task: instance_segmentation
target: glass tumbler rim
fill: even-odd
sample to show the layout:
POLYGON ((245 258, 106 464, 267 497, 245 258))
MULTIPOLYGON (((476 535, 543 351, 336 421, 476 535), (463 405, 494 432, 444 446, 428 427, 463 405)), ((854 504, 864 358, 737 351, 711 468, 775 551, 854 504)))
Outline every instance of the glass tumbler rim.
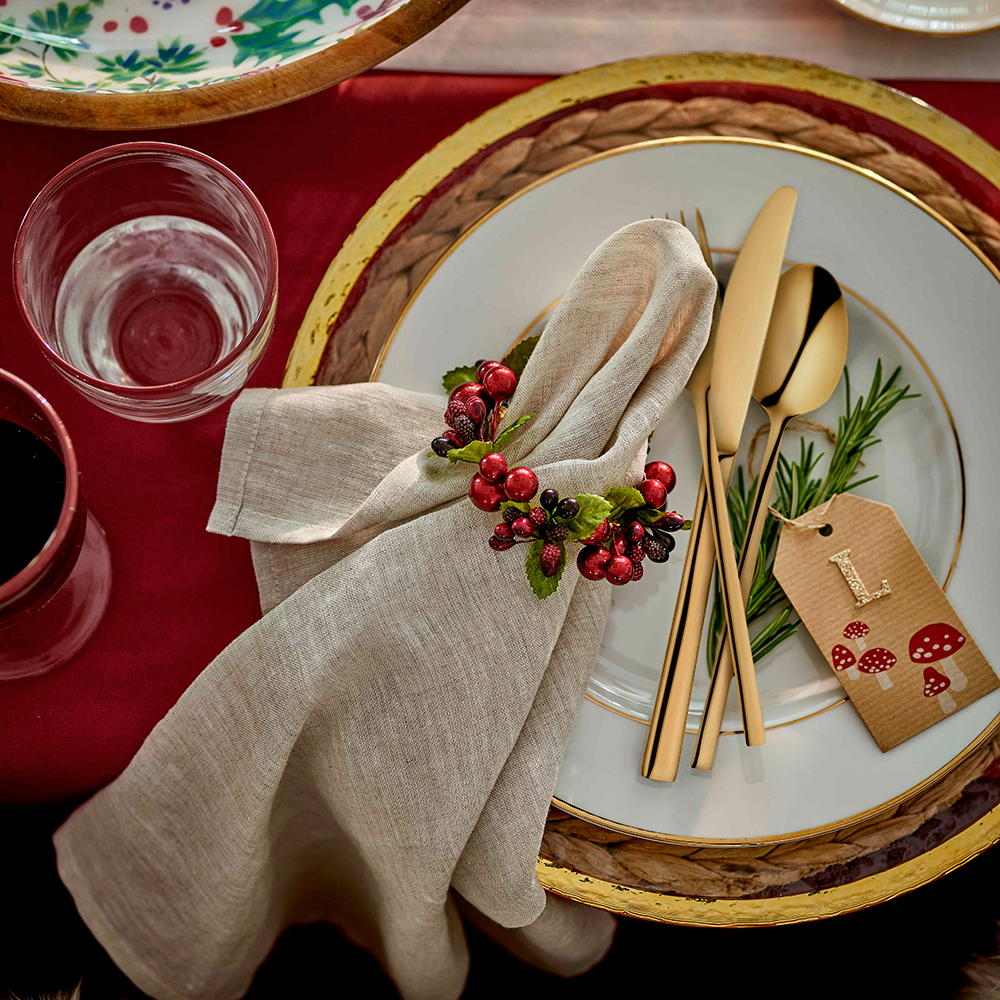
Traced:
POLYGON ((14 245, 13 262, 13 286, 18 305, 32 335, 45 356, 57 369, 71 379, 118 396, 138 398, 172 394, 198 384, 220 372, 240 356, 254 340, 268 321, 277 291, 278 271, 277 244, 269 219, 255 194, 234 171, 201 151, 175 143, 143 140, 116 144, 95 150, 71 162, 50 179, 34 198, 20 225, 14 245), (27 306, 21 281, 21 273, 24 244, 32 223, 49 197, 68 180, 96 165, 115 159, 148 153, 168 153, 195 160, 213 169, 232 183, 246 200, 262 228, 267 247, 267 280, 261 307, 251 327, 230 352, 207 368, 182 380, 154 385, 124 385, 107 381, 88 374, 73 366, 48 344, 37 328, 27 306))
POLYGON ((50 571, 51 564, 59 557, 74 525, 82 499, 81 493, 79 469, 76 453, 66 426, 46 397, 27 382, 7 370, 0 369, 0 381, 11 385, 30 399, 41 411, 50 425, 58 441, 65 472, 65 486, 63 499, 56 525, 37 556, 9 580, 0 582, 0 609, 6 605, 50 571))

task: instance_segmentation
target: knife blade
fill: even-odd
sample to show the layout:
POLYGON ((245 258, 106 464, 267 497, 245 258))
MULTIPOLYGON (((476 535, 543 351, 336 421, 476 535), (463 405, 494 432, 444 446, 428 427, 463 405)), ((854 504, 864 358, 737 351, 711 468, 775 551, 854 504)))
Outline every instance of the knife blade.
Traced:
POLYGON ((736 563, 729 521, 726 512, 726 488, 717 463, 730 461, 738 448, 767 332, 797 198, 796 189, 784 185, 767 199, 744 241, 728 283, 716 333, 708 403, 713 446, 710 461, 716 467, 708 478, 710 520, 715 538, 723 598, 747 745, 763 744, 765 733, 736 563))

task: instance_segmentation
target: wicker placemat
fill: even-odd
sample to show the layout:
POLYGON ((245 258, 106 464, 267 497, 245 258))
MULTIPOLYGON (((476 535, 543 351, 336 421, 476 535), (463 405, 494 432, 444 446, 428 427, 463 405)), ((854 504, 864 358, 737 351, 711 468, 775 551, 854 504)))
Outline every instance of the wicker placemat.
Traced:
MULTIPOLYGON (((963 232, 993 263, 1000 265, 1000 223, 964 197, 939 172, 880 137, 825 120, 791 105, 765 101, 749 102, 721 96, 700 96, 681 101, 656 98, 624 101, 609 107, 587 107, 557 116, 537 134, 515 137, 501 144, 455 182, 425 198, 407 224, 372 259, 328 332, 328 344, 314 383, 325 384, 367 380, 386 339, 415 288, 458 237, 504 199, 553 172, 599 152, 665 137, 715 135, 763 139, 817 150, 879 174, 916 196, 963 232)), ((1000 798, 1000 783, 995 781, 1000 741, 980 748, 935 785, 886 814, 845 830, 791 843, 743 848, 688 847, 644 840, 597 826, 554 809, 550 812, 541 851, 542 858, 615 885, 704 899, 748 898, 804 892, 878 871, 915 856, 983 816, 1000 798)))
POLYGON ((372 262, 365 275, 365 285, 349 313, 343 314, 330 332, 332 339, 315 380, 316 385, 368 380, 383 344, 411 293, 435 263, 463 232, 506 198, 552 172, 602 151, 650 140, 678 136, 720 135, 765 139, 820 151, 877 173, 920 198, 970 238, 995 263, 1000 265, 1000 223, 959 194, 939 173, 915 157, 898 151, 882 138, 826 121, 793 106, 764 101, 752 103, 724 97, 704 96, 678 102, 662 99, 632 100, 606 109, 586 108, 560 118, 536 136, 513 139, 488 156, 468 175, 431 202, 422 216, 372 262))

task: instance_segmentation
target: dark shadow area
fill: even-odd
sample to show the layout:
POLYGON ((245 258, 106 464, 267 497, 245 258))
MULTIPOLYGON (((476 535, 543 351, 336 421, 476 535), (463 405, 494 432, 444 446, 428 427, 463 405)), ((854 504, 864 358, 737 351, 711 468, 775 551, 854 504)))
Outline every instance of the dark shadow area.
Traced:
MULTIPOLYGON (((609 996, 644 988, 656 962, 664 989, 672 995, 719 996, 737 983, 742 969, 765 978, 759 984, 774 998, 868 996, 954 997, 962 984, 961 965, 974 954, 994 950, 994 920, 1000 910, 991 893, 1000 880, 1000 853, 994 849, 938 882, 873 909, 813 924, 740 931, 691 929, 622 918, 610 956, 591 972, 575 980, 559 980, 521 964, 476 931, 470 930, 471 971, 465 998, 512 995, 553 998, 609 996)), ((4 900, 0 922, 0 996, 32 1000, 83 981, 83 1000, 141 1000, 144 996, 115 967, 76 914, 72 900, 57 877, 50 836, 68 812, 68 808, 0 808, 0 851, 4 860, 4 900)), ((396 992, 373 958, 350 945, 330 926, 295 927, 282 938, 259 971, 247 1000, 273 1000, 278 997, 323 995, 348 982, 362 985, 367 1000, 393 1000, 396 992)))

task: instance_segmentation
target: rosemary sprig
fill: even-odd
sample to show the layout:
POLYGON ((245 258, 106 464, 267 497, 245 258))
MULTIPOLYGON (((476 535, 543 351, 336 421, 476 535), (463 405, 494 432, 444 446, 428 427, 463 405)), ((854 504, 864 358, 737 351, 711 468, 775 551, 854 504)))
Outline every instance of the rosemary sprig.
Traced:
MULTIPOLYGON (((882 440, 874 435, 878 424, 899 402, 919 396, 909 391, 910 385, 898 387, 899 366, 884 383, 881 358, 877 363, 868 396, 859 396, 852 404, 850 374, 845 367, 845 413, 839 418, 835 444, 825 474, 813 476, 824 453, 816 453, 815 444, 801 439, 798 459, 791 461, 779 454, 771 505, 789 519, 794 519, 839 493, 847 492, 878 477, 874 475, 855 478, 867 450, 882 440)), ((770 615, 772 617, 752 639, 753 658, 757 661, 797 632, 798 619, 792 617, 792 608, 773 575, 772 568, 781 527, 780 522, 768 515, 747 603, 747 615, 750 625, 770 615)), ((756 486, 756 478, 750 483, 743 466, 738 466, 730 486, 728 505, 735 547, 741 547, 756 486)), ((721 593, 716 579, 715 598, 709 622, 708 651, 709 670, 714 665, 723 629, 721 593)))

